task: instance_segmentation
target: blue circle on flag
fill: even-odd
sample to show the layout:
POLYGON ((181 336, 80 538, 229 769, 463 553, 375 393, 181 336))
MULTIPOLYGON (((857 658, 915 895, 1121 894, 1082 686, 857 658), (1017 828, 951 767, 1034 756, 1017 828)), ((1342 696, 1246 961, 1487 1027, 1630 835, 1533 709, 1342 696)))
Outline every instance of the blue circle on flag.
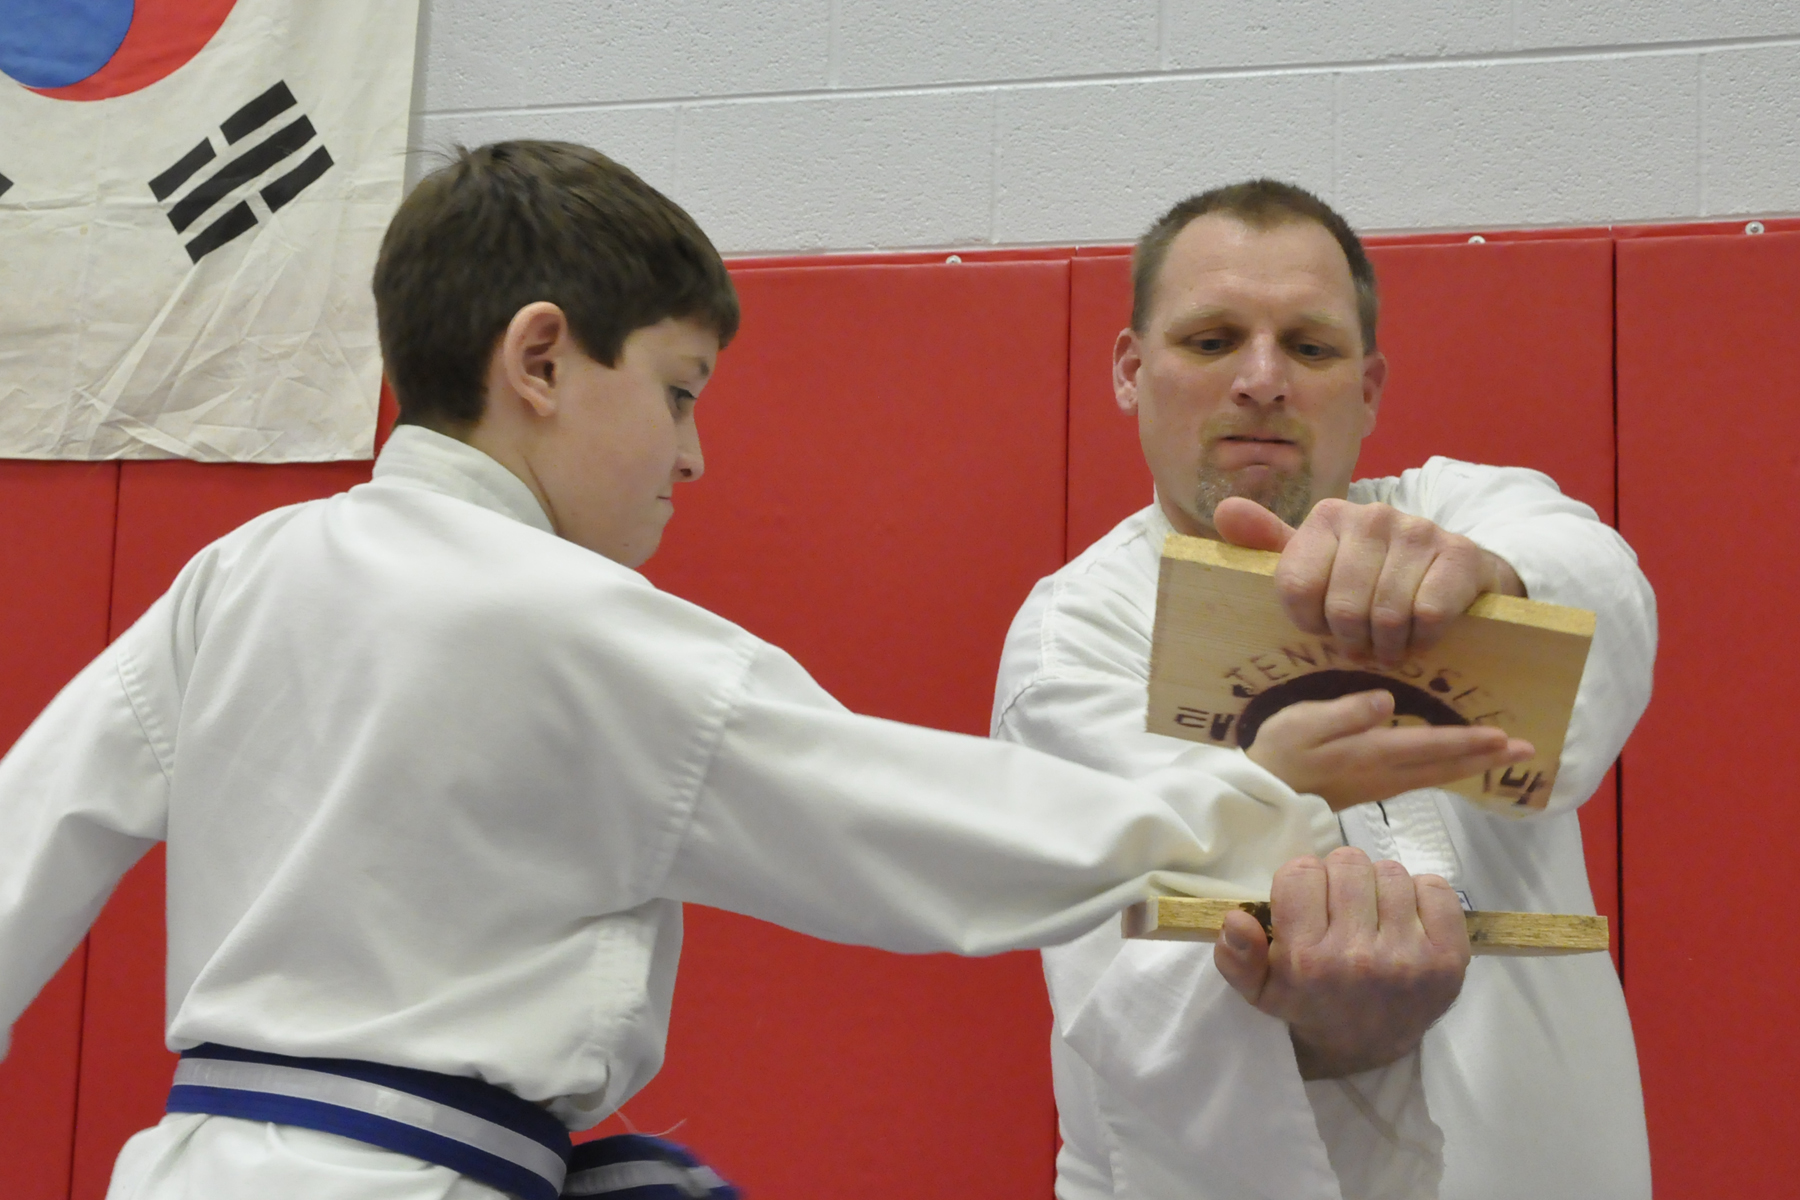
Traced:
POLYGON ((89 78, 109 62, 123 43, 134 16, 135 0, 0 0, 0 70, 21 84, 35 88, 65 87, 89 78))

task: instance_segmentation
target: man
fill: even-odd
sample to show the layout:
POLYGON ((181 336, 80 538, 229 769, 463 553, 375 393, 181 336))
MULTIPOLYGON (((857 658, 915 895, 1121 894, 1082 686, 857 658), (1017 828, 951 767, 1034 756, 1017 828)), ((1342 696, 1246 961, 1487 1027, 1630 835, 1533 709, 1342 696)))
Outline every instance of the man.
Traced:
POLYGON ((1136 416, 1157 499, 1036 588, 1013 624, 999 674, 993 733, 1131 778, 1182 762, 1204 771, 1235 752, 1144 733, 1145 691, 1159 549, 1169 531, 1283 551, 1276 582, 1295 624, 1390 665, 1431 644, 1480 591, 1499 591, 1597 610, 1599 624, 1549 807, 1520 821, 1491 815, 1444 791, 1414 791, 1381 804, 1361 803, 1354 771, 1324 770, 1313 786, 1337 812, 1345 848, 1276 876, 1274 943, 1247 917, 1214 949, 1123 940, 1107 927, 1044 954, 1054 1010, 1053 1064, 1063 1137, 1056 1194, 1064 1200, 1365 1197, 1648 1197, 1648 1161, 1636 1065, 1621 988, 1605 956, 1477 961, 1454 1008, 1427 1032, 1405 971, 1374 965, 1360 989, 1317 976, 1330 933, 1291 898, 1326 894, 1333 928, 1343 912, 1379 928, 1386 910, 1368 898, 1367 868, 1442 876, 1479 909, 1593 912, 1574 809, 1594 791, 1648 700, 1655 637, 1653 598, 1624 541, 1540 474, 1435 460, 1398 478, 1351 483, 1361 439, 1373 430, 1387 367, 1377 345, 1374 271, 1350 227, 1316 196, 1260 179, 1208 192, 1175 206, 1136 247, 1133 321, 1114 347, 1119 407, 1136 416))

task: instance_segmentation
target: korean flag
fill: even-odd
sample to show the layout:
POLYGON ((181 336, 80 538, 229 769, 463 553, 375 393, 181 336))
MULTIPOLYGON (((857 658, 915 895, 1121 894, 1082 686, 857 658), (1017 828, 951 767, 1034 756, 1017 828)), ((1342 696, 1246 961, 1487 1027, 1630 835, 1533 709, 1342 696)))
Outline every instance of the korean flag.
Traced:
POLYGON ((0 458, 179 458, 281 463, 371 456, 381 367, 369 281, 382 233, 401 196, 419 0, 5 0, 0 30, 0 458))

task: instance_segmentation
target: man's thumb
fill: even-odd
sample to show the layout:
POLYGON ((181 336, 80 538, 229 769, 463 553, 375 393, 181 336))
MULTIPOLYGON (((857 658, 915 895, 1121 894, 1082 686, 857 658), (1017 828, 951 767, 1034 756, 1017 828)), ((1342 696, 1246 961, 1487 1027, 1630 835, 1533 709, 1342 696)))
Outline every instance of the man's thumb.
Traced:
POLYGON ((1214 948, 1214 964, 1229 985, 1253 1005, 1258 1004, 1269 977, 1269 945, 1259 924, 1247 913, 1228 912, 1224 917, 1222 933, 1214 948))
POLYGON ((1278 552, 1284 549, 1295 531, 1272 512, 1253 501, 1240 497, 1229 497, 1217 504, 1212 524, 1222 540, 1237 546, 1278 552))

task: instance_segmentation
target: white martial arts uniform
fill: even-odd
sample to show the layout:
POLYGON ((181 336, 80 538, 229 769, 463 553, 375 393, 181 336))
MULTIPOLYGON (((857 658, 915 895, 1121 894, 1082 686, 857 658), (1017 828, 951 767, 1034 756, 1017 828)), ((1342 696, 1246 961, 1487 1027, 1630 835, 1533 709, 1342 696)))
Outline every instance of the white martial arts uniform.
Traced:
MULTIPOLYGON (((1334 824, 1328 810, 1240 757, 1210 775, 1175 770, 1139 786, 1015 747, 850 714, 786 655, 719 617, 656 589, 637 573, 556 537, 525 485, 485 455, 443 436, 405 426, 388 442, 370 485, 260 517, 198 554, 159 601, 58 696, 0 765, 0 1030, 6 1030, 87 929, 117 878, 158 838, 168 841, 167 1043, 177 1050, 208 1042, 277 1054, 360 1059, 483 1079, 547 1107, 573 1129, 594 1125, 645 1084, 661 1060, 685 900, 744 913, 826 939, 911 952, 989 953, 1072 938, 1153 889, 1262 879, 1334 824)), ((115 1174, 114 1200, 491 1196, 443 1169, 322 1134, 213 1116, 178 1115, 132 1139, 115 1174)))
MULTIPOLYGON (((1457 1003, 1429 1033, 1419 1054, 1350 1080, 1302 1083, 1284 1024, 1245 1004, 1214 969, 1209 947, 1123 941, 1111 924, 1043 955, 1057 1022, 1051 1050, 1064 1147, 1059 1159, 1057 1196, 1072 1200, 1119 1196, 1140 1200, 1325 1200, 1438 1195, 1455 1200, 1628 1199, 1649 1196, 1648 1155, 1635 1055, 1620 986, 1608 956, 1474 959, 1457 1003)), ((1542 474, 1435 460, 1398 478, 1353 483, 1351 501, 1384 502, 1467 536, 1512 564, 1534 598, 1597 610, 1598 626, 1551 800, 1545 812, 1522 819, 1491 815, 1442 790, 1421 791, 1341 813, 1345 840, 1421 873, 1442 873, 1480 909, 1593 913, 1575 808, 1595 790, 1648 701, 1655 644, 1654 599, 1628 546, 1587 507, 1564 497, 1542 474)), ((993 734, 1133 779, 1180 762, 1212 772, 1243 753, 1145 733, 1146 682, 1161 543, 1171 527, 1153 503, 1035 588, 1013 624, 999 675, 993 734)))

